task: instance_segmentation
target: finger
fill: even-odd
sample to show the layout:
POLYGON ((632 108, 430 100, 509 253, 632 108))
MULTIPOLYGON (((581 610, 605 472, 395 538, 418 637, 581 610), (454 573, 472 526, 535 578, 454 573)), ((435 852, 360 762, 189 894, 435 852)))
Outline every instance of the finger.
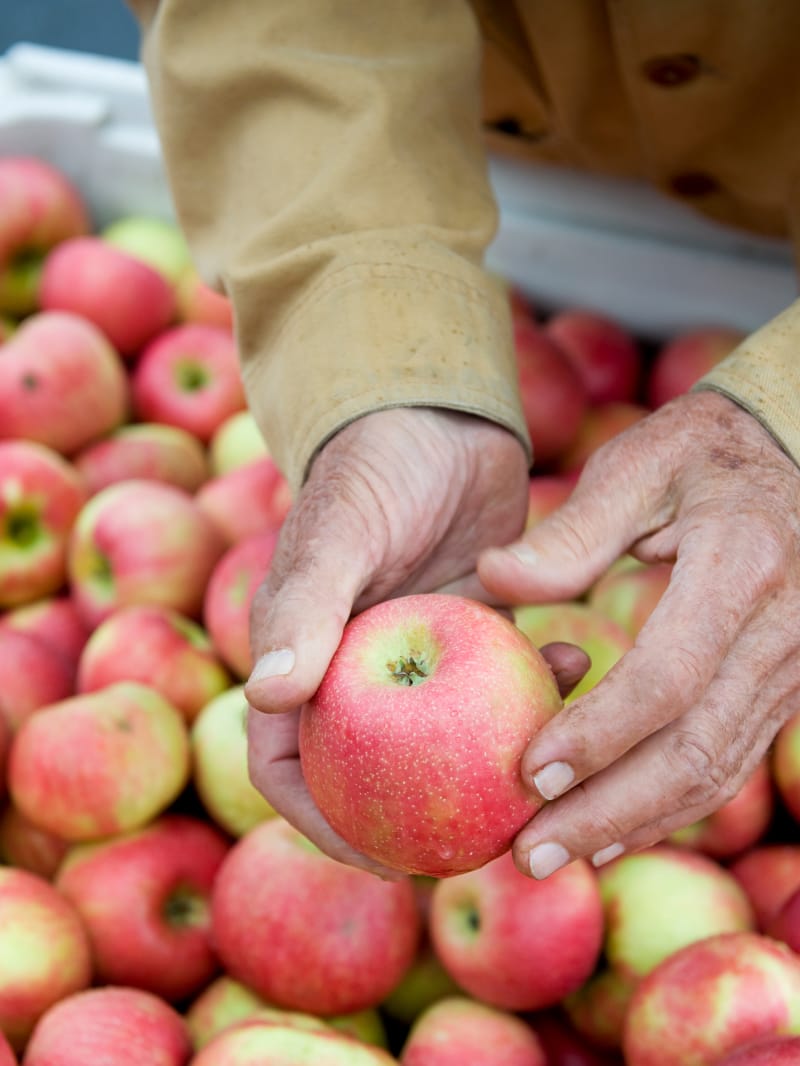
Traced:
POLYGON ((689 534, 684 540, 684 553, 675 564, 667 590, 639 634, 634 648, 623 656, 593 690, 578 699, 544 727, 529 746, 523 758, 522 774, 548 800, 619 759, 623 754, 695 705, 703 696, 747 621, 752 623, 731 661, 748 664, 748 676, 739 679, 743 688, 769 676, 784 654, 783 638, 779 640, 774 626, 764 633, 750 616, 781 585, 783 568, 776 558, 774 566, 767 559, 769 548, 753 527, 726 521, 721 524, 708 522, 697 546, 689 534))
POLYGON ((251 708, 248 714, 248 764, 251 781, 278 813, 293 825, 323 852, 340 862, 366 870, 385 879, 400 880, 404 875, 379 864, 353 849, 332 829, 313 802, 302 774, 297 745, 299 710, 278 716, 266 715, 251 708))
POLYGON ((541 653, 547 662, 557 682, 562 700, 567 698, 571 692, 582 679, 591 665, 590 659, 586 652, 575 645, 564 642, 551 642, 540 649, 541 653))

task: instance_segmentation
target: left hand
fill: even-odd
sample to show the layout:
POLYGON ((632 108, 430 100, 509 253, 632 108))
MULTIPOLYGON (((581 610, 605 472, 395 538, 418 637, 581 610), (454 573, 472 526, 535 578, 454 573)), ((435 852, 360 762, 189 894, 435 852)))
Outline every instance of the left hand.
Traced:
MULTIPOLYGON (((513 856, 520 871, 542 878, 576 857, 589 857, 598 865, 624 852, 644 848, 713 811, 735 795, 765 753, 779 727, 800 704, 800 470, 750 414, 719 394, 701 391, 680 398, 653 413, 601 448, 589 461, 569 501, 507 548, 486 550, 478 560, 477 575, 489 599, 514 604, 570 600, 583 593, 626 550, 645 562, 675 561, 670 585, 631 649, 594 689, 569 705, 538 734, 523 757, 523 776, 531 789, 550 801, 516 837, 513 856)), ((465 580, 450 589, 475 595, 476 581, 465 580)))

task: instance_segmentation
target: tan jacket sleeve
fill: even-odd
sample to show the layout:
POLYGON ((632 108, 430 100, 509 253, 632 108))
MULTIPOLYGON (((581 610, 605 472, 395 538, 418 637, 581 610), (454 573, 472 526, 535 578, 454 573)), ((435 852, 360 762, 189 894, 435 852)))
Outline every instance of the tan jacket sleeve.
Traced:
POLYGON ((771 433, 786 452, 800 465, 800 299, 782 313, 751 335, 697 384, 696 389, 710 389, 728 396, 755 416, 771 433))
POLYGON ((478 414, 506 426, 528 445, 519 403, 506 295, 482 268, 482 255, 495 230, 496 210, 488 181, 480 118, 480 35, 469 5, 463 0, 270 0, 260 3, 244 0, 131 0, 145 30, 143 54, 176 210, 202 275, 232 296, 248 400, 276 459, 296 489, 316 449, 345 424, 367 412, 399 405, 434 405, 478 414))

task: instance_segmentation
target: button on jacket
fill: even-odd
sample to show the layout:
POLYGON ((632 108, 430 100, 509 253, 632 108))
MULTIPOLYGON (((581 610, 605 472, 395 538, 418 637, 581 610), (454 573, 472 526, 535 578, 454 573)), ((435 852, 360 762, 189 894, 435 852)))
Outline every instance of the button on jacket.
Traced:
MULTIPOLYGON (((486 148, 599 173, 644 178, 716 220, 800 241, 800 7, 792 0, 473 0, 160 0, 131 0, 145 32, 143 53, 176 209, 204 277, 233 297, 248 400, 275 456, 296 489, 317 449, 344 424, 370 411, 398 405, 434 405, 476 413, 504 425, 528 444, 518 399, 506 297, 482 268, 482 256, 495 231, 496 209, 487 177, 486 148)), ((760 419, 795 460, 800 459, 800 302, 752 335, 699 385, 728 394, 760 419)))

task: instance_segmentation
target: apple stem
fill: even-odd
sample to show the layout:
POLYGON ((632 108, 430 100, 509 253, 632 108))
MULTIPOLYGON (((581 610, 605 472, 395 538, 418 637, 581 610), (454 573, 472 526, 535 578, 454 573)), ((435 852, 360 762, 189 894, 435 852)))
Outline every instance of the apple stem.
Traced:
POLYGON ((427 677, 423 662, 418 662, 414 656, 408 656, 408 658, 402 657, 387 663, 387 667, 393 680, 397 683, 410 686, 427 677))

